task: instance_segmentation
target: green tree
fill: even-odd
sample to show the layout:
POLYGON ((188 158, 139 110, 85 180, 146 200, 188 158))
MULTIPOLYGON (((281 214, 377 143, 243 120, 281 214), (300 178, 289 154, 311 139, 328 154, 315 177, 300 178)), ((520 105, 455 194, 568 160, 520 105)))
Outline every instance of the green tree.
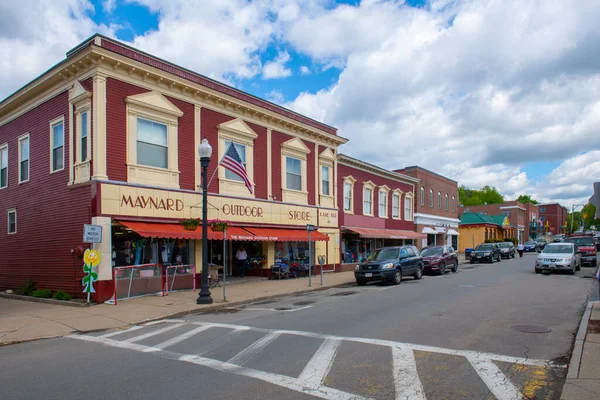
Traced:
POLYGON ((537 205, 539 202, 531 197, 531 195, 527 194, 525 195, 520 195, 517 199, 518 202, 523 203, 529 203, 537 205))
POLYGON ((590 229, 591 225, 596 227, 596 229, 600 228, 597 224, 598 223, 600 219, 594 219, 595 215, 596 207, 591 203, 587 203, 583 208, 581 211, 582 218, 584 222, 584 228, 585 230, 590 229))
POLYGON ((580 212, 575 212, 573 215, 572 213, 568 213, 566 218, 567 222, 567 227, 566 231, 570 233, 576 232, 579 228, 580 226, 581 216, 580 212))
POLYGON ((465 186, 459 187, 459 202, 464 206, 474 206, 488 204, 500 204, 504 202, 504 198, 495 187, 491 187, 486 185, 479 190, 466 188, 465 186))

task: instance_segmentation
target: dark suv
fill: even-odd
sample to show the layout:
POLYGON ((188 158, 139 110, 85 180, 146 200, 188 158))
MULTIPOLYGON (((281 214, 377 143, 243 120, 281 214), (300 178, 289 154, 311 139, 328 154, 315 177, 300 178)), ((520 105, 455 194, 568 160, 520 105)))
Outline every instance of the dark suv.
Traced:
POLYGON ((412 276, 416 279, 421 279, 423 271, 423 260, 417 248, 413 246, 400 246, 396 247, 387 247, 381 248, 375 251, 362 263, 356 266, 354 274, 357 283, 360 287, 371 281, 385 281, 390 282, 396 285, 401 283, 402 277, 407 276, 412 276))
POLYGON ((515 258, 516 254, 516 251, 513 243, 511 242, 502 242, 497 244, 500 247, 501 257, 507 259, 511 258, 515 258))
POLYGON ((421 252, 421 256, 423 257, 424 272, 435 272, 441 275, 445 274, 448 268, 453 272, 457 272, 458 268, 458 258, 456 253, 452 247, 448 246, 433 246, 424 248, 421 252))
POLYGON ((501 256, 500 249, 498 244, 492 243, 485 243, 477 246, 477 248, 472 252, 470 256, 470 261, 472 265, 476 262, 489 261, 491 264, 495 261, 501 261, 501 256))

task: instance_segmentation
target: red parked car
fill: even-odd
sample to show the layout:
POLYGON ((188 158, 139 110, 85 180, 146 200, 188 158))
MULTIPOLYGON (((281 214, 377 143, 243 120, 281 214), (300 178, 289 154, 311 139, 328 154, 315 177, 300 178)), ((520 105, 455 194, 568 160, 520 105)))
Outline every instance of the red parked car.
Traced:
POLYGON ((449 269, 456 273, 458 269, 458 258, 457 254, 451 246, 432 246, 424 248, 421 252, 421 256, 423 257, 424 271, 429 273, 434 272, 443 275, 449 269))
POLYGON ((562 241, 568 243, 574 243, 578 248, 581 253, 582 257, 582 263, 589 263, 592 267, 596 267, 597 263, 597 254, 596 245, 592 236, 588 236, 582 235, 578 236, 576 235, 572 235, 562 241))

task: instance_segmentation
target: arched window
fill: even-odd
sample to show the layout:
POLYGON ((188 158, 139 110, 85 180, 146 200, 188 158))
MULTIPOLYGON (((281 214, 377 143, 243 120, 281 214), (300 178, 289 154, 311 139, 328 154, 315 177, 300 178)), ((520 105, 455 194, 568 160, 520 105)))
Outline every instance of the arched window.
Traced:
POLYGON ((441 209, 442 205, 442 201, 441 192, 438 191, 437 195, 438 199, 438 209, 441 209))
POLYGON ((447 212, 449 209, 449 197, 447 193, 445 196, 445 208, 447 212))
POLYGON ((455 200, 455 196, 452 196, 452 212, 455 212, 456 211, 455 200))
POLYGON ((434 193, 433 189, 430 189, 430 194, 429 205, 432 209, 434 206, 434 193))
POLYGON ((424 200, 425 195, 425 191, 424 187, 421 187, 420 192, 420 202, 421 206, 424 206, 425 202, 425 198, 424 200))

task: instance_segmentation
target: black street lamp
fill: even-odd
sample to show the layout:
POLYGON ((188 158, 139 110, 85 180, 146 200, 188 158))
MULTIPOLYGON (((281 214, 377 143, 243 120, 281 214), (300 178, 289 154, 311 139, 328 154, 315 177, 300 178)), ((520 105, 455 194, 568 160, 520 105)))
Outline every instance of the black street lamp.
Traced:
POLYGON ((197 300, 197 304, 212 304, 213 302, 209 288, 208 281, 208 261, 207 216, 207 193, 208 189, 207 174, 207 170, 212 152, 212 148, 205 137, 198 148, 198 153, 200 157, 202 184, 202 261, 201 288, 197 300))

